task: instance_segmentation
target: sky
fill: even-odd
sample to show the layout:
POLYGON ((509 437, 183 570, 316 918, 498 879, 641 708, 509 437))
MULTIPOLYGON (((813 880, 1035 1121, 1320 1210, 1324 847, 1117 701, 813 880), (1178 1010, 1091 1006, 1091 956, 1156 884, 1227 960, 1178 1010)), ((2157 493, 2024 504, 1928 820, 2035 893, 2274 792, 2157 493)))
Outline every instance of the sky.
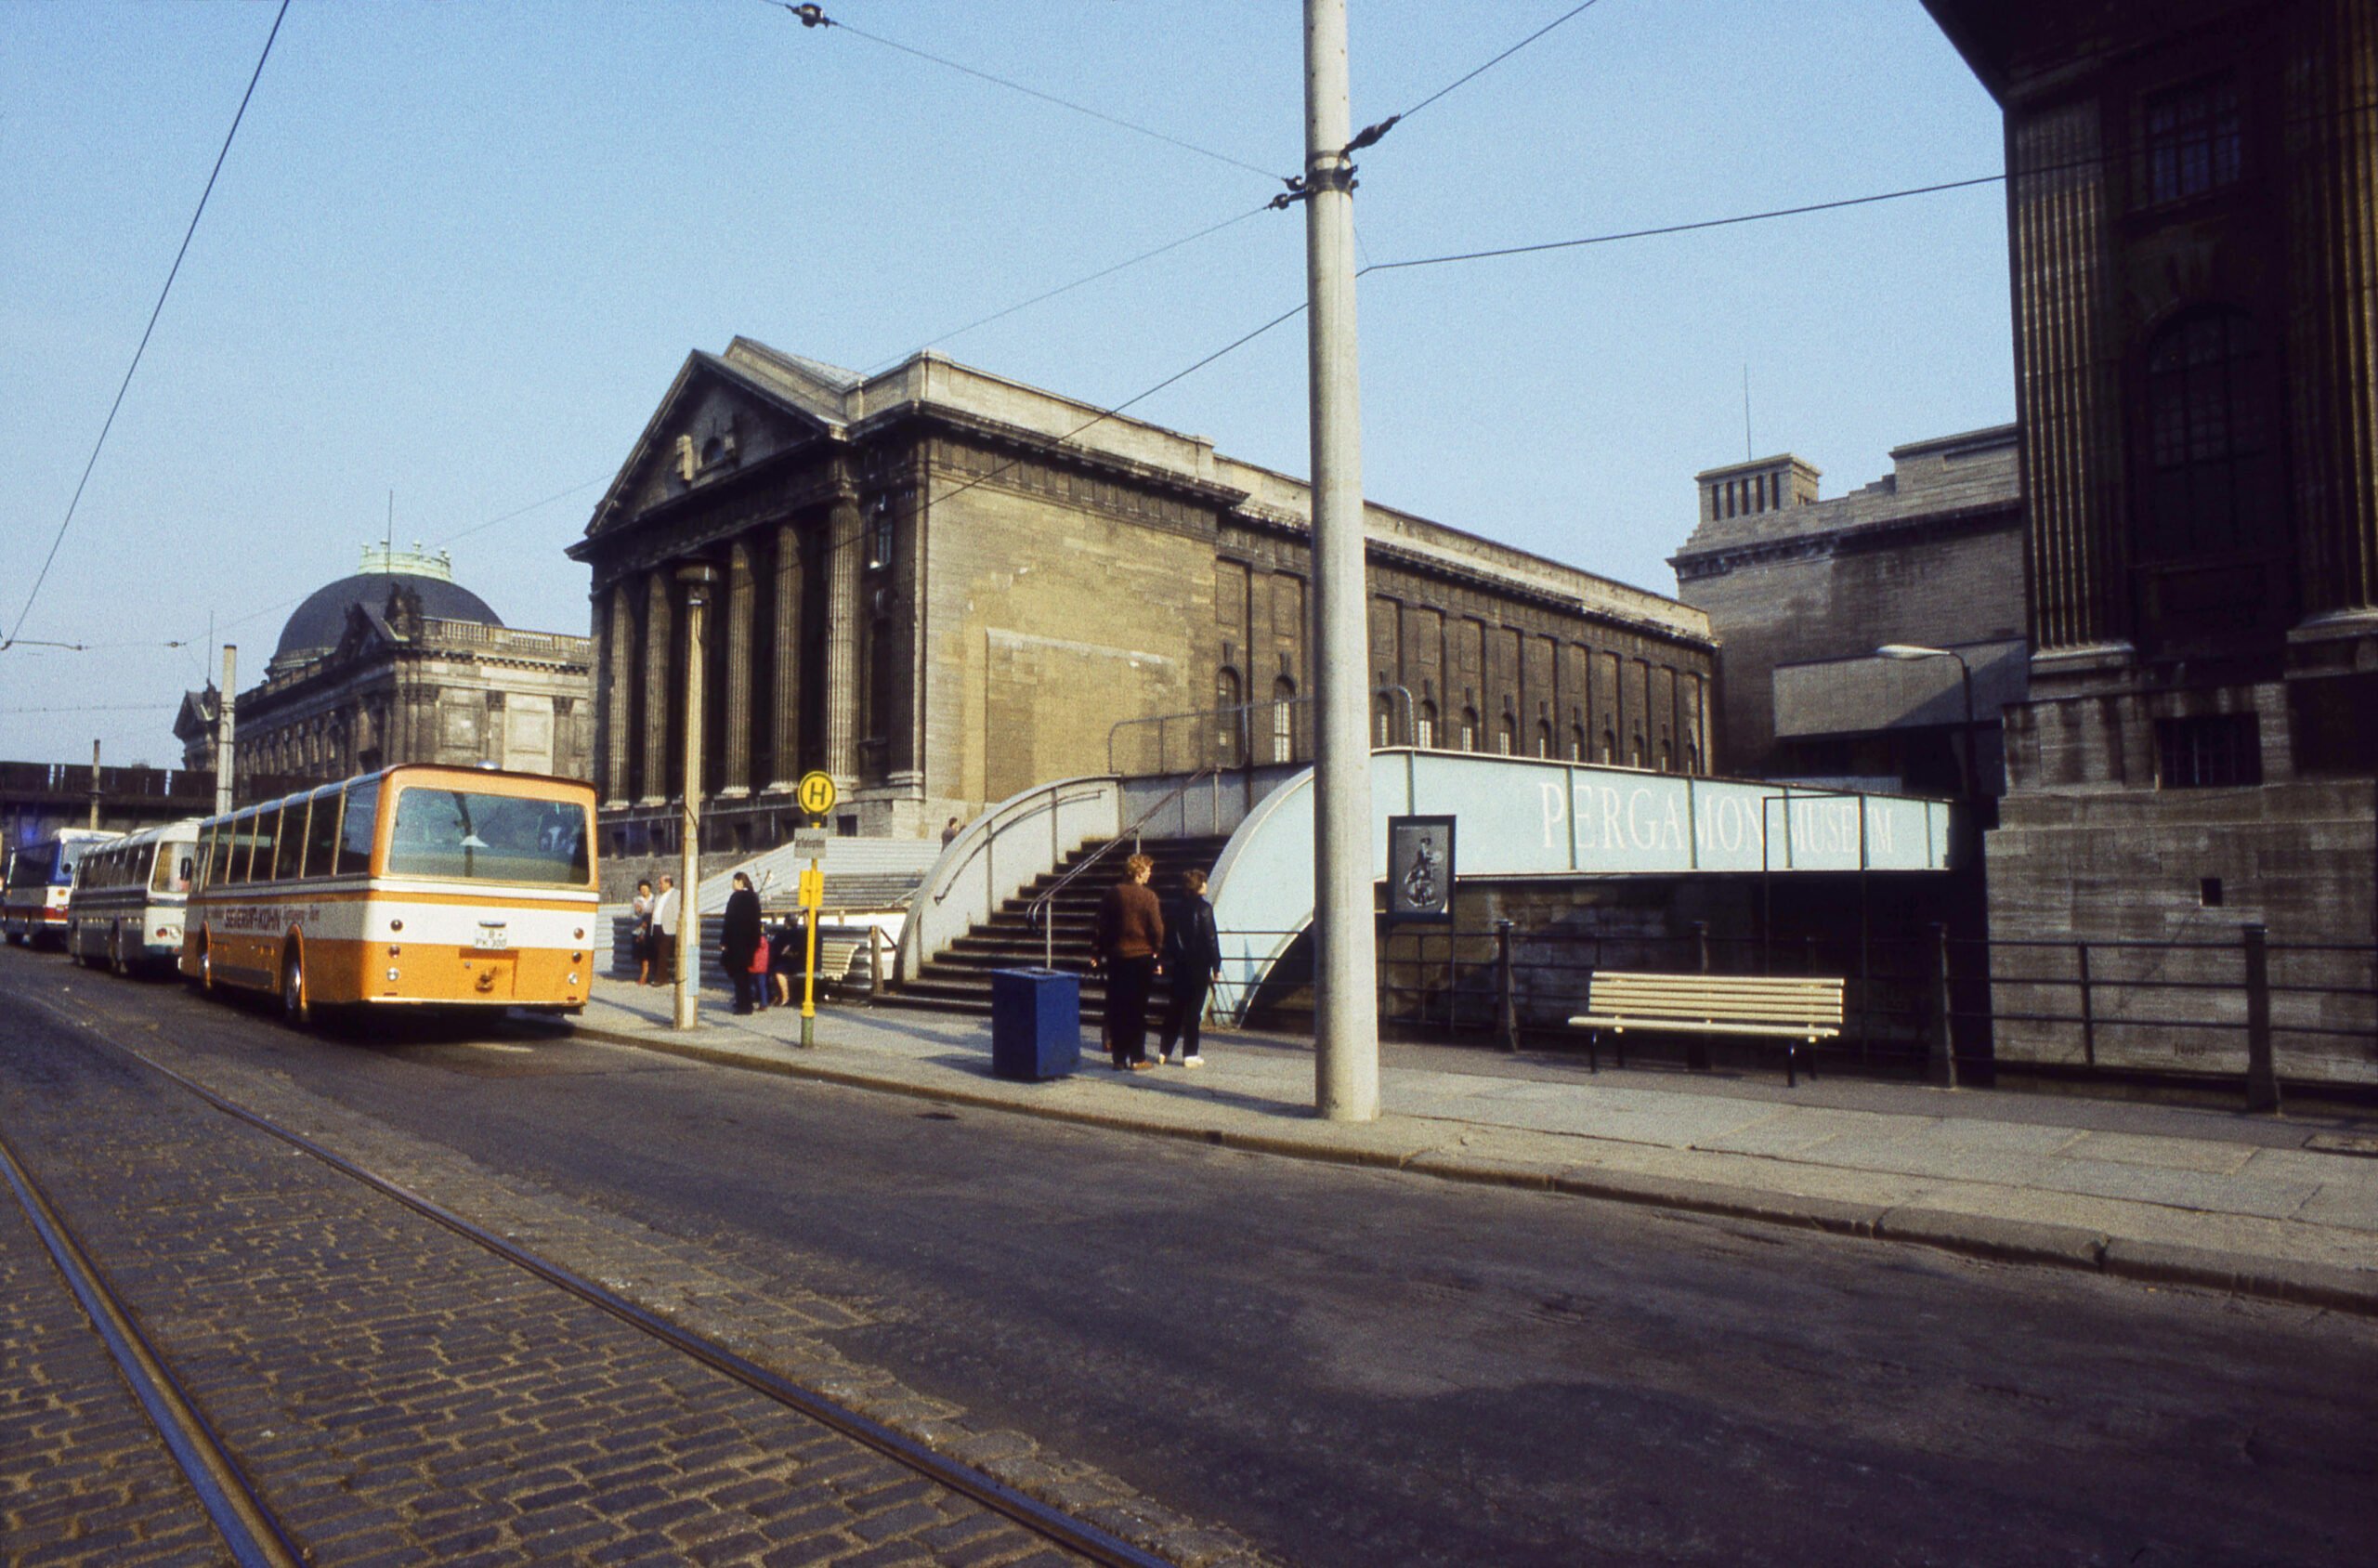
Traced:
MULTIPOLYGON (((242 689, 255 683, 290 608, 385 536, 451 551, 455 575, 515 627, 586 632, 587 573, 564 555, 688 353, 747 337, 853 369, 877 370, 921 347, 1104 407, 1137 397, 1302 299, 1304 214, 1262 207, 1302 160, 1301 28, 1296 0, 830 0, 823 29, 761 0, 293 4, 80 502, 75 493, 273 24, 276 4, 21 0, 0 9, 0 628, 24 640, 0 655, 0 760, 178 764, 174 709, 239 643, 242 689), (1162 134, 1145 136, 894 48, 896 43, 1162 134), (958 328, 1207 229, 1201 238, 968 332, 958 328)), ((1602 0, 1435 102, 1421 101, 1568 10, 1576 0, 1350 0, 1352 123, 1415 111, 1358 161, 1359 314, 1365 492, 1373 500, 1663 594, 1694 518, 1696 470, 1787 450, 1821 467, 1828 497, 1888 473, 1890 448, 2014 417, 2003 188, 1994 184, 1824 214, 1423 268, 1390 263, 1732 216, 2002 172, 1997 111, 1915 0, 1602 0)), ((1306 333, 1297 318, 1134 406, 1131 415, 1207 437, 1230 457, 1307 474, 1306 333)))

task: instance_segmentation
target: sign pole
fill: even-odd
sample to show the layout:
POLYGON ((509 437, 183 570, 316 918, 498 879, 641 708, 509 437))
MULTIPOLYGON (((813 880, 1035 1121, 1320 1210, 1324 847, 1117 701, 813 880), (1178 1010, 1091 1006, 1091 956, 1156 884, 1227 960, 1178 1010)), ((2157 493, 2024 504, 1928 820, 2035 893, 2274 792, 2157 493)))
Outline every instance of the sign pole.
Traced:
POLYGON ((796 801, 812 818, 812 832, 796 835, 796 845, 807 840, 809 867, 800 877, 799 901, 807 915, 800 1045, 803 1050, 814 1049, 815 989, 819 914, 823 904, 824 882, 822 866, 825 847, 824 820, 835 803, 838 791, 830 775, 814 770, 803 776, 796 788, 796 801))

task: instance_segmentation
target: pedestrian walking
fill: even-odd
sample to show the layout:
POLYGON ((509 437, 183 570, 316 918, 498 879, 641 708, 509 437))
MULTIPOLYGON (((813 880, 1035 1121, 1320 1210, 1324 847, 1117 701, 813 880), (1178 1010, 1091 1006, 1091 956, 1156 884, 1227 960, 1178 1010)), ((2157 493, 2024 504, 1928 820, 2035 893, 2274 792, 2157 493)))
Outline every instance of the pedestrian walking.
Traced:
POLYGON ((671 876, 664 874, 660 878, 659 890, 651 908, 650 923, 651 969, 658 977, 650 983, 658 985, 673 985, 676 972, 676 936, 678 926, 679 898, 671 876))
POLYGON ((960 818, 953 815, 948 818, 941 834, 941 843, 945 848, 958 838, 961 830, 960 818))
POLYGON ((759 982, 753 972, 753 959, 764 943, 760 899, 748 874, 738 870, 732 878, 732 889, 724 911, 721 961, 731 981, 734 993, 733 1012, 740 1016, 752 1013, 759 982))
POLYGON ((651 881, 639 880, 632 905, 632 955, 638 965, 638 985, 649 985, 652 958, 652 938, 651 919, 654 893, 651 881))
POLYGON ((1147 884, 1155 862, 1140 853, 1126 860, 1124 879, 1109 889, 1101 901, 1092 933, 1091 966, 1106 971, 1105 1029, 1112 1065, 1118 1070, 1144 1071, 1156 1065, 1145 1056, 1146 1008, 1165 936, 1162 909, 1147 884))
POLYGON ((1182 1052, 1181 1065, 1191 1068, 1203 1066, 1199 1036, 1211 983, 1220 978, 1220 946, 1213 908, 1203 893, 1209 878, 1203 869, 1192 869, 1182 873, 1182 896, 1165 913, 1165 934, 1159 966, 1169 981, 1169 994, 1159 1039, 1158 1060, 1169 1065, 1177 1044, 1182 1052))

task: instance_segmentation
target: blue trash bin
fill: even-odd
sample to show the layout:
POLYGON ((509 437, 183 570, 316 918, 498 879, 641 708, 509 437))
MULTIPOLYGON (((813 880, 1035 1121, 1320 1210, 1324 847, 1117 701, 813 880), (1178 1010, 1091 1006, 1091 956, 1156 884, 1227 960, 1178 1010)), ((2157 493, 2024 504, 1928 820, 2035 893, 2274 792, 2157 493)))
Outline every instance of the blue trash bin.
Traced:
POLYGON ((1033 969, 992 971, 992 1069, 994 1077, 1019 1081, 1039 1081, 1066 1076, 1078 1068, 1080 1054, 1079 977, 1068 972, 1033 969))

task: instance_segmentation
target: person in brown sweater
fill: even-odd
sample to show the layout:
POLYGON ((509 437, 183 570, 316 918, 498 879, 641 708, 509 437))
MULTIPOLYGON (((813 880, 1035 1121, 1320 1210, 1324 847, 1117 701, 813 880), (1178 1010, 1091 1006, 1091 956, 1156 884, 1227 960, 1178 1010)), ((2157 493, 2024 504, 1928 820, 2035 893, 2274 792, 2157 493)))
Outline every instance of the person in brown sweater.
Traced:
POLYGON ((1099 907, 1091 940, 1091 966, 1106 971, 1106 1023, 1110 1055, 1117 1070, 1144 1071, 1156 1065, 1145 1056, 1146 1008, 1164 940, 1164 925, 1160 904, 1147 886, 1155 862, 1144 854, 1132 856, 1125 863, 1125 879, 1108 890, 1099 907))

